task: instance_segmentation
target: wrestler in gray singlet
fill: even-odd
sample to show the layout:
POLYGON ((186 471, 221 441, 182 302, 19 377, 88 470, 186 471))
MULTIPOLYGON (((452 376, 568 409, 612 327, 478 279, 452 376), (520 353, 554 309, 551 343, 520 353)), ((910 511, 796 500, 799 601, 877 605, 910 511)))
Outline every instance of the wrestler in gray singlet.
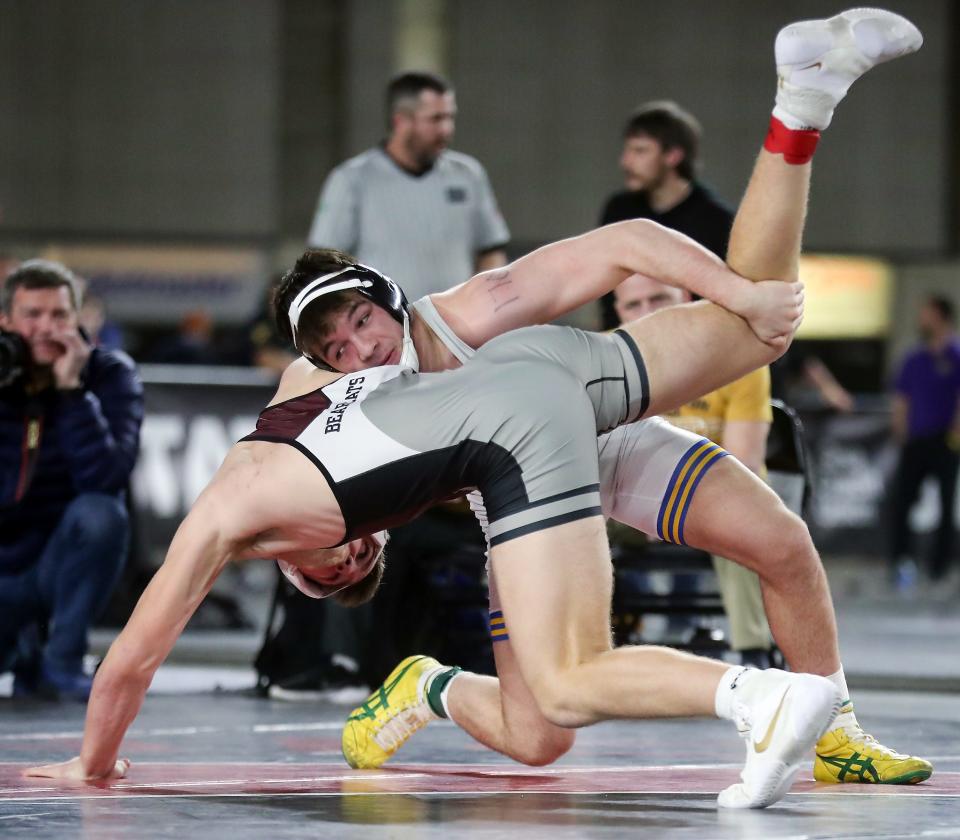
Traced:
MULTIPOLYGON (((598 442, 601 505, 604 515, 665 541, 685 544, 684 530, 687 515, 702 476, 726 455, 722 448, 703 437, 673 425, 662 417, 652 416, 620 427, 599 437, 598 442)), ((458 361, 463 364, 478 352, 462 341, 440 314, 429 296, 410 304, 410 309, 417 314, 458 361)), ((468 499, 482 527, 486 532, 486 519, 483 500, 477 493, 470 493, 468 499)))
POLYGON ((293 444, 325 473, 346 522, 346 541, 409 521, 428 507, 473 488, 481 490, 487 505, 492 545, 538 530, 600 513, 596 435, 641 416, 648 402, 645 370, 635 343, 624 333, 601 335, 570 328, 549 326, 520 329, 491 340, 466 364, 458 370, 420 374, 395 366, 347 374, 317 391, 269 407, 261 413, 255 432, 244 439, 293 444))

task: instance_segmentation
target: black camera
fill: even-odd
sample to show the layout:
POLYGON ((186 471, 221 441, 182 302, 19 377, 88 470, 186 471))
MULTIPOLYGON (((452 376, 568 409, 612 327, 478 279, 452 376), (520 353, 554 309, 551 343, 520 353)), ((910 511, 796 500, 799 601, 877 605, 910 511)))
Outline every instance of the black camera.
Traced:
POLYGON ((23 377, 30 363, 31 359, 29 346, 25 339, 17 333, 0 329, 0 388, 13 384, 23 377))

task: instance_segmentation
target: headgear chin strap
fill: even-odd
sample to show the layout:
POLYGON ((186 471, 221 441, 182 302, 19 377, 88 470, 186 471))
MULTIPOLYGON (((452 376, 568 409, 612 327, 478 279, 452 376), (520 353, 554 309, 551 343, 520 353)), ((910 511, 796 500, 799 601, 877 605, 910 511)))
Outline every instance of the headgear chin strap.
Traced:
MULTIPOLYGON (((328 585, 322 584, 306 576, 300 568, 278 557, 277 562, 281 572, 297 589, 309 597, 316 599, 327 598, 354 584, 350 583, 339 585, 328 585)), ((383 551, 389 536, 387 531, 381 531, 370 535, 377 542, 377 556, 383 551)))
POLYGON ((416 372, 419 372, 419 358, 410 331, 410 320, 408 312, 404 308, 403 315, 403 338, 401 354, 398 365, 409 368, 416 372))
POLYGON ((403 326, 403 342, 399 364, 418 371, 419 361, 410 333, 407 300, 398 285, 388 277, 367 266, 360 264, 352 264, 337 271, 323 275, 307 283, 288 306, 288 316, 295 346, 302 355, 318 367, 329 370, 334 370, 321 359, 304 351, 299 347, 298 332, 300 319, 308 306, 322 296, 336 291, 353 290, 389 312, 403 326))

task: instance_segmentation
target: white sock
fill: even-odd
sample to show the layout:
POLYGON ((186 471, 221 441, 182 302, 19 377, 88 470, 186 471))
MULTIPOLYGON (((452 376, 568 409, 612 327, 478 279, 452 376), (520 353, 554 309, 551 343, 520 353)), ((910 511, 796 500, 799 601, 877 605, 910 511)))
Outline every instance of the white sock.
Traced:
POLYGON ((857 720, 854 713, 853 708, 845 678, 844 671, 842 667, 835 673, 825 677, 832 682, 839 691, 841 696, 841 703, 840 712, 834 722, 836 726, 857 725, 857 720))
POLYGON ((842 704, 848 703, 850 698, 848 689, 845 678, 844 671, 842 667, 835 673, 826 677, 829 680, 837 687, 841 695, 841 700, 842 704))
POLYGON ((819 129, 820 126, 811 125, 809 121, 794 116, 778 104, 773 108, 772 115, 788 128, 792 130, 804 130, 819 129))
POLYGON ((756 669, 739 666, 733 666, 723 674, 717 687, 715 695, 715 712, 718 718, 729 720, 734 719, 733 706, 734 692, 762 672, 756 669))
POLYGON ((831 122, 834 108, 841 97, 835 98, 833 94, 819 90, 799 87, 782 81, 776 94, 776 103, 772 115, 787 127, 794 130, 826 129, 831 122))

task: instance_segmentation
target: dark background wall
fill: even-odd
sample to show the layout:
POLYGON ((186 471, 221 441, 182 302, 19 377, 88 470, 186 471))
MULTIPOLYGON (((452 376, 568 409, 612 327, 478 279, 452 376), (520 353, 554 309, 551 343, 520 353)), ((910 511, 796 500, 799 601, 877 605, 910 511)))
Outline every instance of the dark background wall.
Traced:
MULTIPOLYGON (((519 4, 508 0, 447 2, 452 44, 449 71, 457 86, 460 109, 458 147, 477 155, 487 166, 516 239, 539 242, 595 225, 603 195, 619 186, 618 160, 621 125, 632 107, 649 98, 674 98, 694 112, 704 125, 704 176, 730 203, 737 203, 765 129, 775 90, 772 45, 777 30, 788 21, 836 13, 837 3, 813 1, 768 3, 761 0, 669 3, 631 0, 527 0, 519 4)), ((949 56, 952 4, 946 0, 910 0, 892 6, 916 21, 926 35, 920 54, 875 71, 842 106, 819 155, 808 237, 810 248, 828 250, 874 249, 902 254, 938 252, 952 241, 951 201, 954 148, 950 119, 951 71, 949 56)), ((349 4, 350 88, 345 155, 359 151, 383 133, 379 81, 394 69, 391 36, 393 6, 380 0, 357 0, 349 4)))
MULTIPOLYGON (((301 244, 323 176, 335 162, 376 142, 383 134, 382 88, 398 61, 396 21, 412 0, 0 0, 0 206, 5 234, 220 238, 301 244)), ((648 0, 450 0, 442 5, 449 41, 447 68, 457 87, 461 114, 457 146, 485 162, 516 240, 536 243, 593 226, 603 197, 618 185, 619 129, 630 107, 648 98, 673 97, 698 114, 705 128, 705 178, 731 203, 737 202, 765 128, 775 86, 771 44, 777 28, 789 20, 834 12, 835 3, 736 0, 665 3, 648 0)), ((952 243, 955 147, 951 121, 951 3, 946 0, 902 0, 892 5, 915 19, 926 34, 921 54, 876 71, 843 105, 818 157, 807 245, 820 250, 875 250, 903 255, 941 253, 952 243)))
POLYGON ((278 208, 276 128, 280 105, 278 4, 265 0, 237 3, 230 0, 123 0, 4 0, 0 6, 0 200, 5 228, 27 232, 114 234, 263 236, 276 231, 278 208))
MULTIPOLYGON (((772 45, 777 30, 788 21, 831 14, 843 7, 835 2, 757 2, 753 0, 658 2, 547 0, 489 0, 458 5, 455 75, 463 97, 462 144, 489 161, 502 193, 505 213, 519 236, 569 233, 595 224, 601 195, 620 184, 616 165, 624 116, 640 101, 657 98, 675 98, 700 118, 704 126, 705 178, 729 201, 736 205, 765 130, 775 91, 772 45)), ((927 39, 919 55, 879 69, 856 87, 840 109, 818 155, 807 240, 814 249, 939 250, 946 242, 948 110, 947 2, 894 2, 892 6, 917 22, 927 39)))

